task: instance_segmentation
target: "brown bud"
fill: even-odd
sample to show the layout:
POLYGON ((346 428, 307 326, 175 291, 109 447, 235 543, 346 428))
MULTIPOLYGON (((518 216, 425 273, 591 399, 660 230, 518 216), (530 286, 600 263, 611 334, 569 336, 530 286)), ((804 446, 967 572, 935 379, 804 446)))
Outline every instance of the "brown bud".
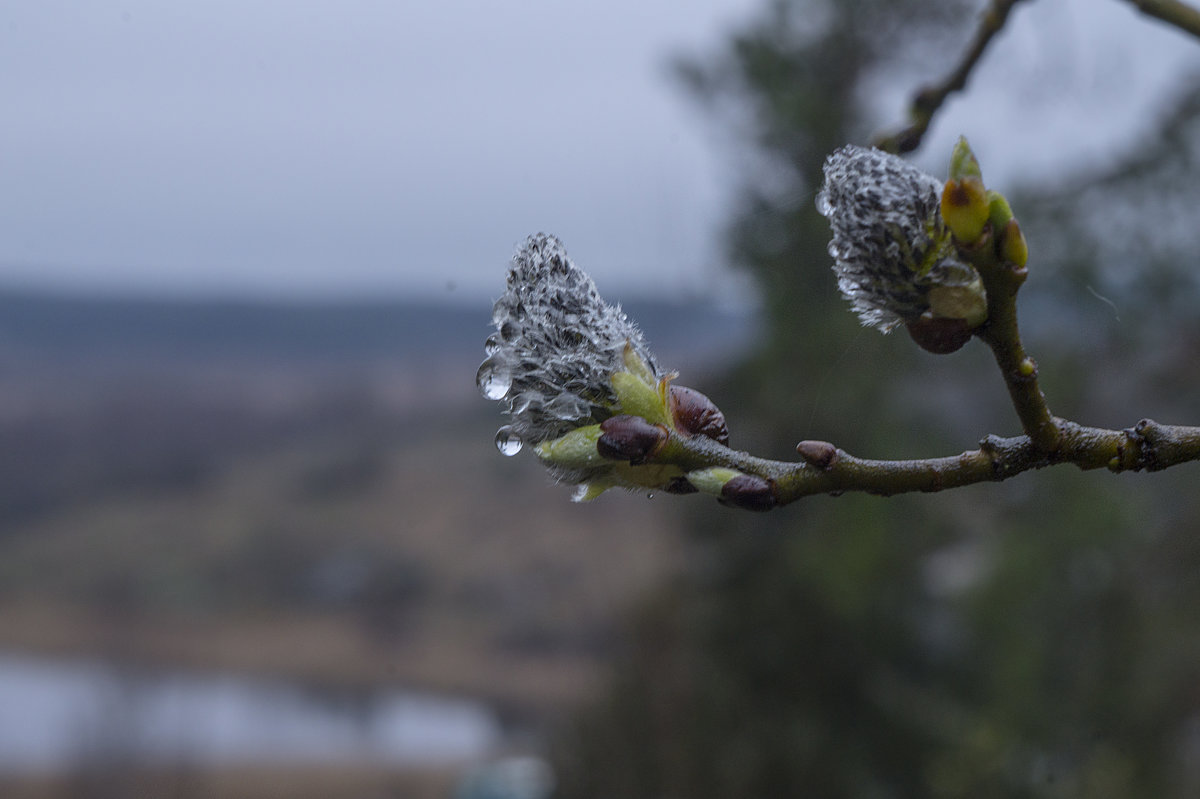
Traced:
POLYGON ((828 441, 804 440, 795 445, 797 452, 810 464, 818 468, 826 470, 832 467, 838 459, 838 452, 836 447, 828 441))
POLYGON ((937 317, 924 315, 914 321, 906 324, 907 329, 914 342, 927 351, 936 354, 945 354, 952 353, 962 348, 972 338, 973 332, 964 319, 937 317))
POLYGON ((601 434, 597 441, 596 448, 600 455, 609 459, 628 461, 635 465, 643 463, 657 451, 666 441, 668 433, 662 426, 653 424, 638 416, 623 414, 608 418, 600 424, 601 434))
POLYGON ((671 385, 669 391, 669 407, 676 429, 687 435, 702 435, 728 446, 728 431, 724 415, 710 399, 699 391, 683 386, 671 385))
POLYGON ((720 501, 724 504, 752 511, 767 511, 773 509, 778 503, 772 483, 765 479, 754 475, 742 474, 728 480, 722 488, 720 501))

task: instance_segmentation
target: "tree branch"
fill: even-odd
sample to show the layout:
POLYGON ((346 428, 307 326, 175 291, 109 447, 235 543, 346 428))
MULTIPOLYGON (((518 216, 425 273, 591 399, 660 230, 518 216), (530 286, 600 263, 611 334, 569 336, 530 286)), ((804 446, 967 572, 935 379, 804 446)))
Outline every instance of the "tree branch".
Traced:
POLYGON ((1028 435, 1009 438, 989 436, 982 441, 979 449, 954 456, 911 460, 877 460, 858 458, 838 449, 828 466, 767 460, 730 449, 704 436, 681 437, 673 434, 656 458, 688 470, 723 467, 758 476, 771 483, 779 506, 812 495, 860 491, 883 496, 914 492, 934 492, 982 482, 1002 481, 1030 470, 1068 463, 1085 470, 1107 468, 1115 473, 1130 471, 1157 471, 1186 462, 1200 461, 1200 427, 1171 426, 1144 419, 1125 431, 1086 427, 1063 419, 1056 419, 1061 441, 1053 453, 1038 447, 1028 435))
POLYGON ((1194 36, 1200 37, 1200 11, 1179 0, 1129 0, 1138 10, 1147 15, 1158 19, 1194 36))
MULTIPOLYGON (((950 95, 965 88, 969 76, 992 40, 1003 28, 1012 9, 1020 0, 992 0, 991 4, 983 13, 974 37, 956 68, 940 82, 923 88, 917 92, 912 101, 909 113, 912 122, 902 130, 877 138, 873 145, 883 150, 897 154, 913 151, 919 146, 935 115, 950 95)), ((1168 5, 1172 0, 1140 2, 1133 0, 1137 5, 1168 5)))
POLYGON ((1057 421, 1052 415, 1037 380, 1038 374, 1036 362, 1026 354, 1020 339, 1017 317, 1016 294, 1028 275, 1026 268, 998 258, 990 232, 969 249, 960 247, 960 253, 975 266, 983 281, 987 296, 988 316, 986 323, 975 334, 991 348, 1026 436, 1037 449, 1045 453, 1053 453, 1059 445, 1060 433, 1057 421))

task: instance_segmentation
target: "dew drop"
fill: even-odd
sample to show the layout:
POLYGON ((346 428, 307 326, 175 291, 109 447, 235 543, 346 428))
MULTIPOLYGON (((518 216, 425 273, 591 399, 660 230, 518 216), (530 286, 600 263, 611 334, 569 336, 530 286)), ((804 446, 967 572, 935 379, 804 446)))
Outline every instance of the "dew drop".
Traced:
POLYGON ((495 439, 495 444, 499 452, 504 455, 510 457, 515 455, 522 449, 523 443, 519 436, 514 432, 510 426, 506 425, 498 429, 495 439))
POLYGON ((815 201, 817 210, 822 216, 829 217, 833 211, 833 207, 826 192, 822 191, 816 197, 815 201))
POLYGON ((486 339, 484 347, 486 355, 490 356, 494 354, 499 350, 501 345, 498 334, 492 334, 486 339))
POLYGON ((494 358, 489 358, 482 363, 477 373, 477 384, 483 396, 490 400, 498 400, 504 398, 508 393, 512 385, 512 375, 503 363, 497 362, 494 358))

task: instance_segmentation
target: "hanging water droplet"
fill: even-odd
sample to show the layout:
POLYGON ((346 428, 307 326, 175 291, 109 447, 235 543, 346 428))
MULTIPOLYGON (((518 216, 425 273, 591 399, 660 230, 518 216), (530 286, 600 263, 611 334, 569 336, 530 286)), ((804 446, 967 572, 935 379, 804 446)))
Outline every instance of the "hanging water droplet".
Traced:
POLYGON ((486 355, 490 356, 494 354, 499 350, 501 345, 498 334, 492 334, 486 339, 484 347, 486 355))
POLYGON ((818 193, 815 200, 817 210, 822 216, 829 217, 833 210, 833 207, 826 192, 823 191, 818 193))
POLYGON ((510 457, 515 455, 522 449, 523 443, 519 436, 514 432, 510 426, 506 425, 498 429, 495 439, 495 444, 499 452, 504 455, 510 457))
POLYGON ((506 365, 490 357, 482 363, 477 373, 477 384, 483 396, 490 400, 498 400, 504 398, 512 387, 512 376, 506 365))

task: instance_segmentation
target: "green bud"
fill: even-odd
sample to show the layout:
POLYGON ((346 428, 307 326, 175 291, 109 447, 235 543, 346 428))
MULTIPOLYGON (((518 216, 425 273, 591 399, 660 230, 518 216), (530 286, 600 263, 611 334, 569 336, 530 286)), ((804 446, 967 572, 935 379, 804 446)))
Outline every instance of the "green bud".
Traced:
POLYGON ((744 476, 742 472, 724 467, 712 467, 688 472, 685 476, 688 482, 698 490, 716 496, 721 496, 722 490, 726 484, 735 477, 744 476))
POLYGON ((668 425, 668 414, 666 394, 667 384, 666 379, 655 382, 647 382, 641 377, 629 370, 612 374, 611 383, 616 394, 618 410, 622 413, 641 417, 654 424, 668 425))
POLYGON ((971 244, 979 240, 987 223, 989 214, 989 201, 982 179, 980 166, 965 137, 960 136, 951 154, 948 179, 943 189, 941 209, 943 219, 960 243, 971 244))
POLYGON ((657 382, 657 378, 651 367, 635 348, 631 342, 627 340, 623 352, 623 360, 627 371, 638 377, 647 384, 652 385, 657 382))
POLYGON ((942 218, 960 243, 969 245, 978 241, 982 235, 989 218, 989 205, 983 183, 978 177, 970 176, 959 179, 948 180, 944 187, 941 200, 941 210, 942 218))
POLYGON ((966 178, 974 178, 982 182, 981 170, 978 162, 965 137, 960 135, 952 151, 948 176, 950 180, 960 180, 966 178))
POLYGON ((597 424, 577 428, 558 438, 539 443, 534 450, 540 459, 550 465, 569 470, 589 469, 607 465, 606 461, 598 450, 597 445, 602 433, 601 426, 597 424))
POLYGON ((1002 230, 1002 236, 1000 254, 1004 259, 1018 267, 1024 267, 1028 258, 1028 246, 1025 238, 1016 219, 1010 219, 1002 230))
POLYGON ((1002 230, 1013 217, 1013 213, 1007 199, 997 191, 989 190, 986 192, 989 206, 989 220, 994 231, 1002 230))

